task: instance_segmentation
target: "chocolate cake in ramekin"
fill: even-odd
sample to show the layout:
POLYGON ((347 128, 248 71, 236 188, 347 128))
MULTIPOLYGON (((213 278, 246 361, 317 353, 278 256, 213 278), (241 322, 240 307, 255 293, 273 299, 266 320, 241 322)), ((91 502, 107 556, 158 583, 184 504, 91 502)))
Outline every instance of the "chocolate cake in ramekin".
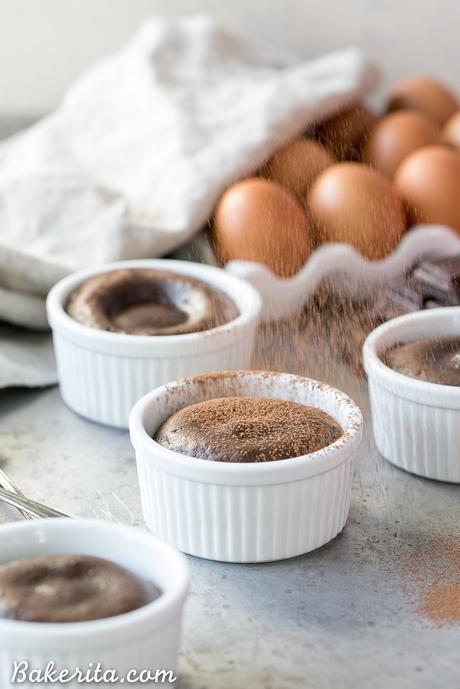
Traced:
MULTIPOLYGON (((103 558, 123 568, 133 576, 158 587, 161 595, 134 609, 109 617, 76 621, 57 621, 49 615, 51 621, 0 618, 0 686, 4 689, 21 686, 20 674, 12 681, 14 666, 30 671, 34 668, 44 673, 51 660, 57 673, 66 670, 70 673, 81 667, 82 675, 98 665, 117 674, 121 681, 112 684, 104 681, 104 686, 145 686, 140 682, 129 682, 128 674, 143 670, 176 670, 184 605, 188 594, 190 577, 188 565, 184 557, 166 544, 137 528, 103 520, 87 519, 51 519, 3 524, 0 530, 0 565, 33 557, 64 557, 76 554, 93 558, 103 558)), ((15 583, 23 591, 29 583, 34 595, 22 597, 26 604, 49 597, 48 605, 50 609, 59 607, 59 603, 43 579, 43 565, 15 583)), ((79 682, 76 674, 71 683, 65 681, 52 683, 57 686, 89 686, 90 682, 79 682)), ((22 686, 32 687, 36 685, 26 679, 22 686)), ((165 682, 162 686, 175 687, 174 682, 165 682)), ((110 607, 119 605, 119 600, 112 600, 110 607)), ((106 592, 111 597, 117 597, 113 590, 106 592)), ((97 596, 97 581, 92 587, 97 596)), ((46 683, 37 681, 36 686, 42 687, 46 683)), ((101 686, 100 679, 94 686, 101 686)), ((26 606, 21 612, 26 615, 26 606)))
POLYGON ((178 377, 222 369, 237 369, 250 365, 261 306, 260 297, 254 287, 221 269, 193 262, 159 259, 147 259, 120 262, 73 274, 65 278, 52 288, 47 298, 47 312, 52 331, 61 393, 66 404, 77 413, 94 421, 122 428, 127 428, 129 413, 134 403, 143 395, 154 388, 178 377))
POLYGON ((460 306, 431 309, 401 316, 391 320, 375 329, 367 338, 363 350, 364 365, 368 378, 375 440, 378 449, 385 459, 407 471, 428 478, 460 484, 460 389, 455 369, 460 366, 460 357, 453 351, 454 360, 440 372, 432 361, 414 361, 414 355, 421 347, 407 349, 407 345, 435 339, 441 346, 442 357, 446 356, 445 346, 441 343, 455 344, 460 336, 460 306), (405 352, 406 362, 401 361, 405 352))
POLYGON ((330 541, 343 529, 349 511, 354 454, 361 440, 362 416, 356 404, 343 393, 323 383, 291 374, 256 371, 226 371, 185 378, 158 388, 145 396, 135 405, 130 416, 130 435, 136 454, 140 489, 145 521, 152 532, 185 552, 208 559, 235 562, 257 562, 279 560, 306 553, 330 541), (195 414, 193 407, 215 399, 217 408, 200 407, 195 414), (174 416, 182 409, 187 418, 174 416), (242 406, 241 398, 254 401, 242 406), (176 431, 181 430, 181 437, 175 440, 176 431), (189 433, 197 425, 197 432, 189 433))

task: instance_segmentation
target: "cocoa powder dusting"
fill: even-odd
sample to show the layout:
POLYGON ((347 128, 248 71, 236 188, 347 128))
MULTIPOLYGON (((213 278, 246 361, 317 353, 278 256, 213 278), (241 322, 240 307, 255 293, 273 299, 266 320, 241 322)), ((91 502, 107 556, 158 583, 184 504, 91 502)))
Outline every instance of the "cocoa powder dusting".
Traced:
POLYGON ((321 286, 316 292, 305 309, 300 310, 294 315, 284 320, 262 325, 259 329, 255 353, 254 364, 255 368, 289 372, 317 379, 344 391, 358 402, 363 390, 362 346, 367 335, 379 323, 366 303, 357 304, 352 297, 345 295, 338 296, 325 286, 321 286))
POLYGON ((261 397, 226 397, 213 399, 184 407, 169 417, 160 427, 154 437, 157 442, 170 449, 188 456, 211 460, 242 463, 255 462, 264 462, 301 456, 317 451, 339 439, 344 430, 327 414, 321 410, 286 400, 261 397))
POLYGON ((438 626, 460 622, 460 582, 457 583, 443 584, 432 583, 428 588, 424 596, 422 605, 419 609, 419 613, 426 617, 438 626))
POLYGON ((402 571, 406 582, 405 587, 406 593, 417 601, 416 613, 418 617, 425 620, 438 627, 442 627, 460 623, 460 537, 451 535, 437 537, 423 547, 415 546, 401 555, 402 571))

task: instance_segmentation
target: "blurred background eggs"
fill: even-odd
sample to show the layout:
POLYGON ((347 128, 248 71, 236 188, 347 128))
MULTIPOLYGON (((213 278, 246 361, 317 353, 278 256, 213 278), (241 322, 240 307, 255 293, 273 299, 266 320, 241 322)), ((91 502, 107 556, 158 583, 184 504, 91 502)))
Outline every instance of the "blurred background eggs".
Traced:
POLYGON ((451 227, 460 233, 460 154, 446 147, 434 146, 420 149, 408 157, 399 168, 395 177, 395 185, 406 203, 411 224, 425 222, 429 223, 444 224, 451 227))
POLYGON ((356 163, 342 163, 330 167, 317 178, 310 192, 308 202, 317 242, 343 242, 351 244, 365 256, 373 260, 383 258, 397 246, 405 229, 405 215, 402 203, 388 180, 379 173, 362 164, 356 163))
POLYGON ((281 277, 290 277, 300 270, 311 251, 311 237, 310 226, 303 210, 294 197, 285 189, 273 181, 257 178, 249 178, 228 188, 221 198, 216 209, 212 226, 213 241, 219 261, 224 264, 231 260, 243 260, 261 262, 281 277))
POLYGON ((309 127, 307 136, 300 136, 278 150, 254 177, 231 185, 218 202, 212 224, 212 238, 218 260, 222 265, 231 260, 245 260, 263 263, 279 276, 291 277, 301 269, 313 249, 327 242, 348 243, 370 260, 381 260, 396 249, 407 227, 421 223, 444 224, 460 232, 460 113, 455 95, 444 85, 428 77, 415 75, 402 81, 393 88, 387 101, 387 114, 380 117, 363 103, 350 105, 326 120, 309 127))
POLYGON ((363 160, 390 178, 392 178, 400 164, 410 153, 424 146, 439 144, 442 140, 440 132, 430 119, 423 115, 414 111, 400 111, 391 114, 381 119, 372 130, 364 147, 363 160))
POLYGON ((346 160, 359 160, 361 148, 377 119, 377 115, 367 107, 361 104, 357 104, 340 112, 325 122, 318 125, 314 131, 315 138, 330 151, 334 158, 339 161, 346 160))
POLYGON ((277 182, 294 194, 303 205, 306 201, 308 192, 314 180, 324 169, 333 164, 334 161, 329 153, 319 144, 308 138, 301 138, 293 141, 275 154, 261 171, 260 175, 277 182))
POLYGON ((448 88, 437 81, 424 76, 413 76, 403 80, 396 85, 391 92, 388 103, 388 110, 391 111, 405 109, 410 109, 420 112, 433 121, 438 127, 442 127, 446 122, 459 108, 458 100, 455 96, 448 88))
POLYGON ((460 149, 460 111, 457 111, 447 122, 443 130, 443 136, 446 143, 460 149))

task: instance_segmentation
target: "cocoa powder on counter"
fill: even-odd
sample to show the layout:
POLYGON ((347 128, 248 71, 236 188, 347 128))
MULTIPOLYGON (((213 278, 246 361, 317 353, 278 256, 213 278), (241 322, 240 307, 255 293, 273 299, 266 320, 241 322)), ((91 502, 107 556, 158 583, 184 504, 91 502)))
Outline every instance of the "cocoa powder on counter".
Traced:
POLYGON ((416 546, 402 555, 402 570, 407 583, 405 588, 410 596, 416 598, 418 602, 416 613, 418 617, 425 620, 438 627, 442 627, 455 624, 460 624, 460 538, 456 535, 445 535, 429 541, 424 547, 416 546))

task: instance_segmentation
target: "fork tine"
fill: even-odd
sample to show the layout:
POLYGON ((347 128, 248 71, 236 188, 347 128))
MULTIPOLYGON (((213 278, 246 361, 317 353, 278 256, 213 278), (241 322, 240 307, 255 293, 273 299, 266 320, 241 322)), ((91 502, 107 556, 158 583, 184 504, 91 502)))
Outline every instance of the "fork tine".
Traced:
MULTIPOLYGON (((0 486, 19 496, 23 496, 23 493, 7 475, 0 467, 0 486)), ((31 520, 35 518, 32 515, 24 511, 19 508, 17 508, 20 513, 25 520, 31 520)))

